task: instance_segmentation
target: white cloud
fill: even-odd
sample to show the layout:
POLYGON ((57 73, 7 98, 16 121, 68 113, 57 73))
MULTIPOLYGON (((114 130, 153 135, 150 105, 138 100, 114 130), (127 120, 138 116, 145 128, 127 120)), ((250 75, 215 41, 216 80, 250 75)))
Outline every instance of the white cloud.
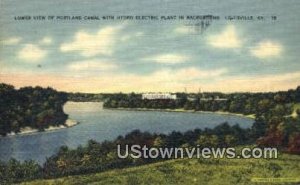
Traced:
POLYGON ((147 78, 143 80, 149 80, 157 83, 160 82, 164 83, 167 82, 183 82, 197 80, 201 79, 201 80, 213 77, 217 77, 227 73, 227 69, 223 68, 219 69, 207 70, 201 70, 197 68, 193 67, 187 67, 189 68, 184 68, 177 70, 164 69, 157 71, 153 73, 150 76, 144 77, 147 78))
POLYGON ((191 67, 177 70, 165 69, 159 70, 147 75, 142 75, 123 73, 118 74, 116 73, 106 73, 105 76, 89 77, 82 77, 78 82, 78 79, 72 79, 76 82, 68 83, 73 85, 68 86, 64 86, 64 88, 69 88, 75 91, 74 87, 74 83, 76 83, 75 89, 77 88, 84 92, 97 92, 101 91, 106 92, 116 92, 125 91, 123 92, 142 91, 178 91, 183 90, 184 87, 189 87, 194 86, 199 88, 199 81, 214 78, 212 77, 219 78, 223 75, 227 73, 227 69, 207 70, 202 70, 195 68, 191 67))
POLYGON ((81 71, 87 70, 94 71, 92 70, 101 71, 112 70, 117 68, 117 65, 110 62, 97 60, 85 60, 83 61, 79 61, 71 63, 68 67, 70 70, 81 71))
POLYGON ((220 76, 226 73, 227 73, 227 69, 223 68, 211 70, 200 70, 196 68, 192 67, 188 68, 185 68, 178 70, 176 76, 188 79, 200 79, 220 76))
POLYGON ((247 92, 245 91, 254 92, 261 92, 272 91, 287 90, 292 88, 296 88, 299 85, 300 81, 300 71, 296 72, 295 72, 280 74, 270 74, 266 75, 248 76, 244 76, 238 77, 234 76, 225 78, 220 78, 217 82, 209 84, 206 85, 205 88, 210 91, 233 92, 243 92, 241 91, 247 92))
POLYGON ((189 92, 198 92, 199 86, 204 91, 235 92, 239 91, 240 92, 259 92, 285 90, 298 87, 300 80, 300 71, 296 72, 281 74, 274 74, 255 76, 227 76, 228 73, 226 69, 207 70, 202 70, 195 68, 184 68, 186 69, 175 70, 163 69, 147 75, 142 75, 123 73, 105 73, 105 75, 89 76, 91 75, 79 76, 77 72, 73 75, 63 73, 59 74, 40 74, 38 79, 34 73, 25 73, 23 71, 12 73, 13 72, 6 73, 4 72, 0 73, 0 78, 7 83, 15 85, 16 87, 27 86, 33 86, 38 85, 46 87, 50 86, 62 91, 85 92, 134 92, 146 92, 150 91, 155 92, 182 92, 186 86, 189 92), (204 83, 201 79, 205 79, 204 83))
POLYGON ((137 32, 131 35, 129 33, 128 35, 124 35, 121 37, 120 38, 121 41, 124 42, 130 40, 130 39, 143 36, 145 34, 142 32, 137 32))
POLYGON ((144 35, 144 33, 142 32, 138 32, 134 34, 136 35, 134 36, 139 37, 144 35))
POLYGON ((250 52, 253 56, 263 59, 267 58, 280 56, 283 50, 283 46, 279 43, 273 41, 267 40, 266 40, 257 44, 250 52))
POLYGON ((181 34, 195 34, 196 32, 196 30, 190 27, 186 26, 180 26, 174 29, 175 34, 176 33, 181 34))
POLYGON ((158 63, 175 64, 182 63, 187 61, 191 58, 188 56, 179 54, 175 54, 169 53, 171 54, 162 54, 151 57, 142 58, 144 59, 142 60, 153 61, 158 63))
POLYGON ((108 26, 101 29, 96 33, 95 34, 86 32, 87 31, 80 31, 76 33, 73 41, 71 42, 62 44, 60 48, 61 51, 64 52, 78 51, 82 56, 89 57, 94 56, 99 54, 106 55, 111 55, 114 51, 114 47, 116 43, 119 31, 123 28, 122 24, 121 26, 108 26))
POLYGON ((39 61, 44 58, 47 54, 47 51, 44 50, 35 45, 31 44, 27 44, 19 51, 18 56, 19 58, 27 62, 34 63, 39 61))
POLYGON ((125 35, 121 37, 120 40, 124 42, 132 38, 130 35, 125 35))
POLYGON ((14 45, 19 44, 22 39, 19 37, 12 37, 10 38, 9 38, 3 41, 3 44, 6 45, 14 45))
POLYGON ((220 34, 214 35, 212 35, 208 36, 207 40, 208 44, 214 47, 219 48, 239 48, 242 46, 242 42, 240 38, 238 36, 235 26, 231 25, 228 25, 220 34))
POLYGON ((52 38, 48 37, 44 37, 42 40, 41 39, 39 43, 43 45, 50 45, 52 42, 52 38))

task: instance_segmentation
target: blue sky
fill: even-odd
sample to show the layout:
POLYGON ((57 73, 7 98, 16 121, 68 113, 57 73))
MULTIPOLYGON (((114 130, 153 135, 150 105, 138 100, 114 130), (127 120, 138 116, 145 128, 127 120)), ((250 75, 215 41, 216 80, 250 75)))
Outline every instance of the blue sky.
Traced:
POLYGON ((183 91, 185 87, 189 92, 196 92, 200 88, 205 91, 220 91, 224 92, 245 91, 268 91, 285 90, 300 85, 300 64, 299 60, 300 42, 299 32, 300 28, 299 16, 300 2, 296 0, 284 1, 286 0, 244 1, 237 0, 223 1, 212 0, 202 1, 173 1, 165 0, 143 1, 138 0, 126 1, 105 0, 101 1, 92 0, 84 1, 55 1, 27 0, 20 1, 10 0, 2 0, 0 18, 1 27, 0 38, 1 43, 0 56, 0 82, 10 83, 18 87, 31 85, 50 86, 60 90, 76 92, 132 92, 161 91, 168 92, 183 91), (143 21, 137 20, 123 21, 117 20, 83 21, 57 20, 36 21, 30 20, 26 21, 14 20, 15 16, 31 15, 79 16, 94 15, 100 16, 111 15, 158 15, 205 15, 210 14, 220 16, 221 20, 212 21, 210 26, 201 34, 186 24, 194 24, 200 22, 183 20, 163 21, 143 21), (228 21, 223 18, 231 15, 264 16, 266 20, 242 21, 228 21), (277 16, 277 21, 271 20, 273 15, 277 16))

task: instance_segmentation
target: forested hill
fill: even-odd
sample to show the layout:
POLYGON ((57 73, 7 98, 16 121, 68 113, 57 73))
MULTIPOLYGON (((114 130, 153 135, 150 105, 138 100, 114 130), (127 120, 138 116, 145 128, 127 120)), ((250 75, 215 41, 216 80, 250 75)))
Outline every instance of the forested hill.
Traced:
POLYGON ((12 86, 7 84, 1 83, 0 86, 0 134, 4 136, 5 135, 11 132, 15 132, 16 133, 20 132, 21 128, 28 127, 42 131, 50 126, 54 126, 63 125, 68 117, 63 111, 63 105, 67 100, 67 94, 59 92, 51 88, 33 87, 24 87, 17 90, 12 86))

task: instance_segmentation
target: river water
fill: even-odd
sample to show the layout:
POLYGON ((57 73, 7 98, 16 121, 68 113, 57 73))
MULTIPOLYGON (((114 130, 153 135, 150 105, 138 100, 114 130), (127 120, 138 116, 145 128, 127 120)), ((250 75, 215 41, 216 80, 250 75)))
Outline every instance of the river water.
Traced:
POLYGON ((124 135, 133 130, 138 129, 142 131, 146 131, 160 133, 168 133, 172 131, 185 131, 197 128, 212 128, 221 123, 227 122, 231 125, 238 123, 243 128, 247 128, 251 126, 253 122, 253 119, 231 115, 225 115, 210 113, 189 113, 171 112, 149 111, 136 111, 110 110, 102 109, 102 103, 96 102, 67 102, 64 107, 64 111, 68 114, 70 119, 74 119, 80 123, 74 127, 46 132, 41 132, 27 135, 23 135, 4 137, 0 137, 0 160, 6 161, 12 158, 20 160, 35 160, 42 164, 46 159, 46 158, 56 153, 61 146, 65 145, 71 148, 75 148, 80 145, 85 145, 90 138, 97 141, 112 140, 120 135, 124 135))

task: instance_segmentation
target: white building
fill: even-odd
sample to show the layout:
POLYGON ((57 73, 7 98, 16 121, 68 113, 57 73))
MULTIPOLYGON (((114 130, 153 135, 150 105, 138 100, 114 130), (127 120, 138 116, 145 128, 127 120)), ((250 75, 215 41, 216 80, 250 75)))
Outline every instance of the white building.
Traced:
POLYGON ((142 94, 142 99, 154 100, 155 99, 171 99, 175 100, 177 98, 175 93, 174 95, 173 93, 173 95, 169 93, 144 93, 146 94, 142 94))

